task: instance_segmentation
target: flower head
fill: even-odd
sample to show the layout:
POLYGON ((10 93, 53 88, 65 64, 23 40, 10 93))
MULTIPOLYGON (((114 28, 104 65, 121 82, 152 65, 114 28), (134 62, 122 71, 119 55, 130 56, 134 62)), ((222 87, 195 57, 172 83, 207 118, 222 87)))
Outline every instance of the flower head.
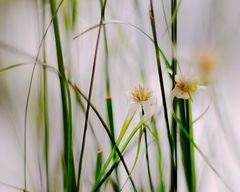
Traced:
POLYGON ((142 103, 140 102, 149 101, 147 100, 151 99, 152 95, 152 93, 149 89, 145 88, 141 85, 137 86, 139 87, 135 87, 135 89, 131 92, 132 100, 137 103, 142 103))
POLYGON ((198 65, 201 71, 201 72, 206 73, 212 73, 216 66, 216 58, 214 54, 209 52, 203 52, 203 53, 199 55, 198 60, 198 65))
POLYGON ((151 117, 153 113, 153 107, 152 92, 148 89, 141 85, 139 85, 132 90, 134 91, 131 91, 131 97, 132 103, 130 109, 130 113, 129 111, 130 116, 134 113, 135 113, 139 108, 141 121, 145 121, 144 122, 148 121, 151 117))
POLYGON ((190 79, 185 79, 184 77, 175 75, 177 76, 175 78, 176 83, 174 89, 172 91, 172 98, 176 97, 179 98, 183 99, 187 99, 191 98, 191 94, 197 90, 198 88, 198 82, 196 80, 190 79))
POLYGON ((215 69, 216 71, 217 63, 217 58, 215 53, 210 51, 203 51, 205 52, 200 52, 197 57, 197 65, 199 70, 199 74, 201 79, 201 82, 204 84, 208 84, 211 79, 212 79, 212 74, 213 76, 215 69))

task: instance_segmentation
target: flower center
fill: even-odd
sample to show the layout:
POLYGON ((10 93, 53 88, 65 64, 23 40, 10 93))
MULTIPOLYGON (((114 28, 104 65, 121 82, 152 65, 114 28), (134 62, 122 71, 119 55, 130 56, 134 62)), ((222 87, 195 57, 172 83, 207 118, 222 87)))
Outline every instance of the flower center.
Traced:
POLYGON ((140 103, 141 102, 149 100, 152 96, 152 92, 149 90, 140 85, 134 89, 131 93, 131 94, 133 101, 140 103))
POLYGON ((184 92, 190 93, 195 91, 196 89, 197 91, 197 83, 193 81, 191 82, 176 82, 176 87, 180 90, 184 92))

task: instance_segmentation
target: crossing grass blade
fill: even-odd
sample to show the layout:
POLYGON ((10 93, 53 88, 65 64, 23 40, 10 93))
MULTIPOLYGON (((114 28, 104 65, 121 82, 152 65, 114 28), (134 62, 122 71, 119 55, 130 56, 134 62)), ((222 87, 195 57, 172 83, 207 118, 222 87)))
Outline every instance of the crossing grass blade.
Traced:
MULTIPOLYGON (((172 158, 171 165, 171 173, 172 177, 171 178, 171 182, 170 191, 177 191, 177 189, 178 183, 177 185, 178 178, 177 180, 178 174, 178 160, 177 155, 178 157, 177 144, 177 124, 176 120, 172 117, 171 122, 171 131, 173 142, 173 144, 174 158, 172 158)), ((171 68, 172 74, 172 89, 174 89, 175 85, 175 76, 177 73, 177 60, 175 56, 175 48, 177 45, 177 15, 176 15, 174 20, 171 24, 171 33, 172 53, 172 64, 171 68)), ((173 17, 175 12, 176 12, 177 6, 177 0, 171 0, 171 17, 173 17)), ((174 98, 172 104, 171 102, 173 113, 177 114, 176 113, 177 109, 177 102, 176 98, 174 98)), ((167 24, 167 28, 168 30, 168 26, 167 24)))
POLYGON ((223 184, 229 191, 234 191, 231 188, 225 181, 221 175, 214 166, 215 165, 212 165, 206 156, 194 141, 192 137, 187 131, 185 126, 181 120, 182 119, 180 119, 175 115, 177 114, 173 114, 173 115, 177 122, 179 126, 179 130, 182 131, 182 132, 187 138, 198 152, 208 166, 215 174, 223 184))
POLYGON ((99 23, 98 34, 97 32, 97 37, 94 54, 93 63, 91 74, 91 78, 90 82, 88 95, 87 106, 85 115, 85 119, 84 126, 82 143, 81 148, 80 156, 78 166, 78 171, 77 186, 77 190, 81 189, 80 188, 80 184, 81 178, 82 167, 84 152, 85 148, 86 136, 88 125, 89 112, 90 108, 90 103, 92 95, 93 86, 94 82, 95 71, 96 67, 97 59, 98 52, 100 39, 102 28, 102 24, 105 12, 105 8, 106 6, 107 0, 105 0, 101 9, 101 15, 99 23))
MULTIPOLYGON (((113 114, 112 103, 112 99, 109 97, 108 96, 106 100, 107 102, 107 109, 108 119, 110 131, 114 139, 115 139, 115 130, 114 125, 113 114)), ((120 191, 120 183, 119 178, 118 167, 116 167, 115 169, 116 185, 117 189, 118 187, 118 191, 120 191)), ((115 152, 114 157, 115 159, 117 155, 117 154, 115 152)), ((114 148, 114 147, 111 142, 112 148, 113 150, 114 148)))
MULTIPOLYGON (((108 171, 106 171, 110 163, 113 158, 115 152, 115 148, 119 145, 116 145, 110 154, 102 169, 99 177, 97 181, 93 186, 91 190, 92 191, 97 191, 101 186, 104 182, 102 180, 108 178, 103 175, 108 171), (101 179, 102 177, 103 179, 101 179)), ((121 152, 119 153, 123 154, 123 153, 132 139, 136 133, 141 127, 142 126, 142 122, 140 122, 132 131, 129 135, 125 142, 121 148, 121 152)), ((114 160, 113 165, 117 162, 119 157, 116 157, 114 160)), ((129 179, 131 180, 130 171, 128 174, 129 179)), ((134 185, 134 191, 137 191, 135 187, 134 185)), ((119 144, 117 141, 116 144, 119 144)))
MULTIPOLYGON (((26 192, 27 188, 27 124, 28 110, 30 98, 32 86, 35 69, 37 64, 40 52, 46 36, 51 25, 57 14, 59 9, 61 6, 63 1, 61 1, 56 9, 52 12, 52 16, 51 20, 49 24, 46 28, 39 45, 36 57, 34 59, 34 63, 33 68, 31 74, 28 90, 27 95, 26 103, 25 107, 24 120, 24 189, 26 192)), ((29 55, 24 52, 10 46, 4 43, 2 43, 0 44, 11 50, 13 50, 22 55, 24 55, 28 57, 28 56, 29 55)), ((19 64, 18 66, 20 66, 19 64)))
MULTIPOLYGON (((115 139, 115 134, 114 119, 112 103, 111 92, 110 86, 109 67, 109 54, 108 43, 106 27, 107 26, 103 25, 104 47, 105 59, 105 74, 106 92, 106 96, 107 96, 106 100, 108 120, 109 125, 111 133, 114 139, 115 139)), ((116 167, 115 170, 115 175, 116 181, 114 186, 116 187, 119 192, 120 190, 120 183, 119 178, 118 167, 116 167)), ((104 5, 104 1, 102 0, 100 2, 101 9, 102 9, 104 5)), ((105 19, 105 15, 103 15, 103 23, 105 19)), ((112 150, 114 148, 113 144, 112 146, 112 150)), ((116 153, 114 156, 115 159, 116 155, 116 153)))

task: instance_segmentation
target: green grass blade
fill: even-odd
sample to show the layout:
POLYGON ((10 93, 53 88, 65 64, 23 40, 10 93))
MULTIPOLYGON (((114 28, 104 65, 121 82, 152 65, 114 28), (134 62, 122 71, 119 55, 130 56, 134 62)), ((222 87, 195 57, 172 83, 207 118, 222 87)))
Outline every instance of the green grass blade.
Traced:
MULTIPOLYGON (((91 121, 90 120, 89 118, 89 127, 92 133, 93 137, 94 137, 93 142, 95 142, 96 148, 99 149, 100 149, 100 144, 97 137, 95 132, 91 121)), ((76 100, 80 107, 84 114, 86 111, 86 109, 82 100, 79 94, 75 91, 76 100)))
MULTIPOLYGON (((151 25, 154 42, 156 58, 158 72, 159 80, 160 87, 162 100, 163 104, 164 116, 166 127, 168 139, 168 142, 170 150, 170 158, 172 162, 174 161, 173 144, 173 143, 170 131, 169 121, 168 116, 168 112, 166 100, 164 85, 163 77, 162 73, 160 57, 158 46, 157 31, 156 33, 155 19, 152 0, 150 0, 150 9, 149 14, 151 25)), ((173 177, 173 175, 170 176, 173 177)))
MULTIPOLYGON (((154 39, 143 30, 139 27, 135 25, 124 21, 118 20, 107 20, 109 21, 105 21, 101 24, 105 26, 106 25, 114 24, 125 25, 131 27, 135 29, 141 33, 146 37, 153 43, 154 43, 154 39)), ((167 69, 171 69, 171 65, 161 48, 158 46, 157 48, 159 53, 162 57, 164 61, 165 65, 167 69)), ((93 26, 87 29, 81 33, 73 37, 73 39, 76 39, 93 30, 99 27, 100 26, 98 23, 97 25, 93 25, 93 26)))
MULTIPOLYGON (((98 179, 96 183, 94 184, 92 189, 94 189, 94 186, 97 186, 101 179, 105 173, 109 165, 112 160, 113 158, 114 160, 114 156, 116 152, 116 147, 118 147, 124 136, 132 120, 135 113, 129 118, 128 114, 123 124, 121 131, 117 140, 108 158, 104 164, 98 179)), ((128 139, 127 141, 129 142, 128 139)))
MULTIPOLYGON (((108 121, 111 133, 115 140, 115 134, 113 110, 112 103, 110 87, 109 67, 109 56, 108 45, 107 34, 105 25, 103 25, 104 44, 105 56, 105 74, 106 90, 106 94, 107 98, 106 101, 107 107, 108 121)), ((120 190, 120 185, 119 178, 118 167, 116 167, 115 172, 116 182, 116 186, 118 189, 119 192, 120 190)), ((105 1, 101 0, 100 3, 101 8, 103 8, 104 2, 105 1)), ((114 159, 116 156, 116 154, 114 154, 114 159)), ((105 20, 105 17, 103 16, 104 17, 103 19, 105 20)), ((113 146, 112 144, 112 148, 113 150, 113 146)))
MULTIPOLYGON (((88 99, 78 87, 78 86, 74 84, 70 81, 68 79, 68 82, 56 68, 49 65, 45 65, 45 66, 41 63, 37 63, 40 65, 38 66, 44 67, 55 74, 56 74, 68 84, 71 86, 76 93, 82 96, 85 101, 88 101, 88 99)), ((115 141, 111 134, 107 125, 98 111, 91 102, 90 104, 90 106, 96 115, 103 126, 103 127, 114 146, 117 146, 115 141)), ((130 173, 125 161, 118 147, 116 147, 116 151, 119 157, 120 157, 120 161, 122 162, 123 166, 127 173, 133 186, 134 186, 134 190, 136 191, 136 188, 130 175, 130 173)), ((18 64, 14 65, 14 67, 9 66, 3 67, 5 68, 0 69, 0 72, 9 71, 7 70, 13 69, 18 67, 27 65, 29 63, 24 63, 22 64, 18 64)), ((129 116, 127 120, 124 124, 125 126, 127 125, 129 120, 130 120, 130 118, 129 116)), ((129 140, 128 142, 130 142, 129 140)))
POLYGON ((161 192, 165 192, 164 182, 163 179, 162 162, 162 155, 160 143, 158 132, 158 130, 156 122, 155 117, 152 117, 153 132, 153 136, 155 139, 157 145, 157 149, 158 163, 159 180, 159 184, 158 191, 161 192))
MULTIPOLYGON (((25 108, 24 121, 24 189, 26 192, 27 188, 27 121, 28 109, 30 97, 32 85, 34 74, 40 52, 42 46, 48 31, 53 21, 57 14, 60 7, 61 6, 63 1, 61 1, 55 11, 56 12, 53 12, 51 20, 44 33, 40 42, 40 45, 39 45, 36 58, 34 59, 34 63, 30 79, 29 85, 26 102, 25 108)), ((26 55, 28 55, 21 51, 20 51, 17 49, 13 48, 13 50, 21 54, 26 55)), ((8 46, 7 47, 7 48, 12 49, 12 47, 8 46)), ((6 46, 6 44, 3 44, 3 46, 6 46)), ((18 66, 20 66, 19 64, 18 66)))
MULTIPOLYGON (((116 149, 113 149, 104 165, 101 171, 101 173, 97 181, 93 186, 91 190, 91 191, 95 191, 100 188, 101 185, 99 184, 103 184, 103 183, 101 179, 104 175, 105 174, 108 167, 108 166, 113 158, 113 157, 115 150, 116 149)), ((142 126, 142 122, 140 122, 133 130, 128 137, 123 145, 121 149, 121 154, 123 153, 132 139, 136 133, 141 127, 142 126)), ((113 165, 114 164, 117 162, 119 157, 117 156, 114 160, 114 161, 113 165)), ((130 172, 128 175, 131 181, 130 172)), ((135 191, 137 191, 135 187, 134 190, 135 191)), ((116 148, 116 146, 113 147, 116 148)), ((106 178, 105 176, 104 178, 106 178)))
POLYGON ((98 29, 96 44, 95 49, 94 55, 93 64, 91 75, 90 85, 89 88, 87 108, 86 110, 84 126, 83 136, 81 148, 80 158, 78 168, 78 173, 77 186, 77 190, 79 190, 80 186, 81 173, 82 169, 82 165, 84 153, 86 136, 88 124, 88 120, 90 107, 90 103, 92 95, 93 86, 95 73, 96 66, 97 60, 98 50, 100 39, 102 24, 105 12, 105 8, 106 6, 107 0, 105 0, 104 3, 104 4, 101 10, 101 16, 99 24, 100 25, 98 29))
POLYGON ((74 29, 76 26, 77 20, 77 16, 78 4, 78 0, 72 0, 72 28, 74 29))
POLYGON ((98 150, 97 154, 96 165, 95 178, 95 182, 99 176, 101 170, 103 158, 102 155, 103 157, 102 152, 101 150, 98 150))
POLYGON ((150 168, 150 164, 148 150, 147 134, 147 132, 145 126, 143 129, 145 141, 146 154, 147 168, 149 183, 151 191, 152 192, 154 192, 154 189, 151 175, 150 168))
MULTIPOLYGON (((194 154, 192 148, 191 143, 187 136, 186 136, 182 130, 180 130, 180 139, 182 154, 182 158, 184 170, 187 186, 189 191, 196 191, 196 179, 194 159, 194 154)), ((190 115, 191 110, 189 108, 188 101, 183 100, 179 100, 180 115, 181 121, 184 127, 186 132, 190 135, 191 139, 193 139, 192 136, 192 130, 191 113, 190 115)))
MULTIPOLYGON (((138 143, 137 148, 135 159, 131 169, 130 174, 131 175, 137 163, 140 152, 141 143, 142 133, 143 133, 142 130, 140 130, 139 135, 138 143)), ((129 178, 129 176, 124 183, 121 188, 121 192, 122 191, 127 182, 129 178)))
POLYGON ((177 122, 179 126, 180 132, 181 130, 183 134, 184 134, 194 147, 199 153, 200 155, 204 160, 209 167, 215 174, 220 180, 229 191, 232 191, 231 187, 225 182, 223 178, 219 173, 215 167, 210 163, 208 159, 202 151, 194 141, 191 136, 187 131, 185 126, 181 120, 182 119, 180 119, 175 115, 177 114, 173 114, 173 115, 177 122))
MULTIPOLYGON (((192 175, 191 179, 192 187, 191 191, 196 192, 196 173, 195 162, 194 151, 194 147, 192 143, 191 142, 189 147, 190 149, 189 154, 190 152, 190 157, 191 173, 191 177, 192 175)), ((187 100, 186 103, 186 108, 187 120, 186 118, 187 122, 187 125, 189 132, 190 137, 194 140, 193 137, 193 130, 192 117, 191 100, 187 100)))
MULTIPOLYGON (((67 169, 67 176, 66 180, 64 179, 67 183, 65 183, 65 186, 69 192, 76 191, 76 184, 75 173, 72 148, 72 125, 71 98, 69 88, 62 78, 60 78, 60 85, 62 101, 62 107, 64 131, 64 158, 67 169)), ((54 17, 53 22, 55 40, 57 56, 59 73, 65 78, 64 65, 62 52, 60 36, 58 21, 57 17, 54 17)), ((56 9, 55 4, 55 0, 50 0, 50 5, 52 16, 54 16, 56 9)))
MULTIPOLYGON (((176 120, 172 117, 171 126, 172 137, 173 141, 174 161, 171 161, 171 178, 170 191, 177 191, 177 190, 178 183, 177 185, 178 178, 177 180, 178 172, 178 168, 177 155, 178 157, 177 148, 177 124, 176 120)), ((175 47, 177 44, 177 14, 173 23, 172 21, 171 30, 171 41, 173 45, 172 48, 172 63, 171 67, 172 73, 172 89, 174 89, 175 85, 175 76, 177 72, 177 61, 175 57, 175 47)), ((171 16, 173 16, 177 7, 177 0, 171 0, 171 16)), ((175 97, 173 100, 172 107, 173 113, 176 114, 177 108, 177 101, 175 97)), ((169 32, 168 28, 168 24, 167 27, 168 32, 169 32)))
MULTIPOLYGON (((110 97, 107 97, 106 102, 107 100, 107 109, 108 119, 110 130, 111 133, 114 139, 115 139, 115 134, 114 121, 113 116, 112 101, 110 97)), ((120 184, 119 179, 118 168, 117 166, 115 170, 116 184, 119 190, 117 191, 120 191, 120 184)), ((116 152, 114 155, 114 159, 116 156, 116 152)), ((112 150, 114 148, 113 144, 112 146, 112 150)))
MULTIPOLYGON (((47 192, 49 192, 49 164, 48 160, 49 148, 49 129, 48 110, 48 103, 47 98, 48 94, 47 89, 47 71, 45 67, 43 67, 43 111, 44 129, 44 145, 45 155, 46 173, 46 188, 47 192)), ((45 30, 45 26, 46 12, 44 8, 46 1, 47 0, 42 0, 42 17, 43 25, 42 23, 43 32, 43 34, 45 30)), ((46 46, 44 42, 43 44, 43 61, 46 66, 46 46)))

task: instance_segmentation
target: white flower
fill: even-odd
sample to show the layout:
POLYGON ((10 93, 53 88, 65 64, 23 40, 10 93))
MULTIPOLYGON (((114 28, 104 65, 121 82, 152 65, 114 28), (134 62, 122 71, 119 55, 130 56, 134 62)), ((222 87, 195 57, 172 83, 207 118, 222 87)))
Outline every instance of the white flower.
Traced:
POLYGON ((187 99, 191 98, 192 93, 194 93, 199 87, 198 81, 194 79, 187 79, 182 76, 176 75, 175 78, 176 83, 174 88, 171 93, 171 98, 174 99, 174 97, 183 99, 187 99))
POLYGON ((140 119, 145 122, 149 120, 151 117, 153 113, 153 108, 154 104, 152 98, 152 92, 148 89, 142 86, 142 85, 138 85, 140 86, 135 87, 131 93, 131 99, 132 103, 130 108, 129 115, 132 116, 138 109, 140 113, 140 119))

